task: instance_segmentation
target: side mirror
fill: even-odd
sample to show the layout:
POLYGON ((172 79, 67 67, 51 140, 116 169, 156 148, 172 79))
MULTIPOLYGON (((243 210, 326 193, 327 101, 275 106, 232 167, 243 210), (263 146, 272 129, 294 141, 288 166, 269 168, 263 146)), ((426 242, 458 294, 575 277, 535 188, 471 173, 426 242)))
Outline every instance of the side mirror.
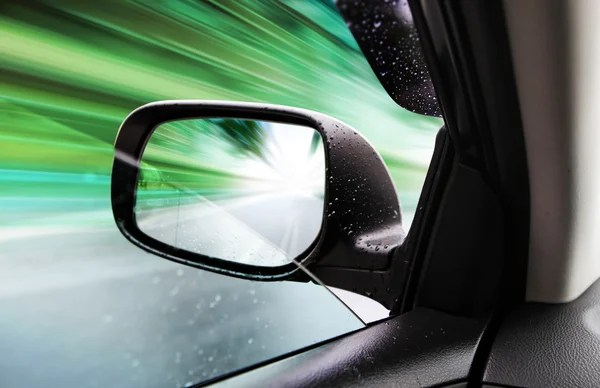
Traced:
POLYGON ((132 112, 124 121, 117 135, 111 185, 112 206, 116 224, 125 237, 140 248, 172 261, 232 276, 257 280, 308 280, 301 267, 308 268, 318 276, 321 271, 329 285, 356 291, 356 285, 350 286, 337 271, 369 274, 388 269, 392 250, 401 244, 405 236, 401 221, 401 212, 394 184, 381 158, 364 137, 345 124, 325 115, 307 110, 264 104, 214 101, 164 101, 145 105, 132 112))

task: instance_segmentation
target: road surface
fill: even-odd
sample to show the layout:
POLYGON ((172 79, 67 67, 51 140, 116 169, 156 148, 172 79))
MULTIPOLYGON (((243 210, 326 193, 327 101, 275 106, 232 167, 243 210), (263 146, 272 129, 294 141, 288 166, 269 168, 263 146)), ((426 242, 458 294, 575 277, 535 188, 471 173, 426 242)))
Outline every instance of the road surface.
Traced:
POLYGON ((266 194, 216 202, 212 202, 198 196, 184 198, 180 200, 174 195, 168 207, 143 206, 144 211, 136 211, 136 217, 141 230, 156 239, 173 246, 209 256, 242 263, 267 266, 278 266, 288 264, 310 246, 319 235, 323 214, 323 200, 309 195, 292 195, 285 194, 266 194))
MULTIPOLYGON (((363 325, 324 288, 317 285, 286 282, 262 283, 225 277, 179 265, 146 253, 130 244, 113 225, 43 229, 30 228, 16 235, 13 228, 0 232, 0 329, 0 372, 2 388, 43 386, 74 387, 183 387, 359 328, 363 325)), ((241 220, 256 214, 257 205, 234 205, 241 220)), ((282 234, 270 238, 271 245, 284 240, 282 234)), ((286 204, 268 201, 270 211, 286 204)), ((245 219, 245 224, 252 224, 252 219, 245 219)))

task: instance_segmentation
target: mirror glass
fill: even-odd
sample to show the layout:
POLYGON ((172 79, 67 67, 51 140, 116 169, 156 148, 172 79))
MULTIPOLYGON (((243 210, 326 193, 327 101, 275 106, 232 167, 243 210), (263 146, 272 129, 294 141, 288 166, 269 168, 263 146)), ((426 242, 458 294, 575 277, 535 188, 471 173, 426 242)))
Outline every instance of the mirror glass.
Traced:
POLYGON ((187 251, 221 259, 250 265, 274 267, 288 264, 310 247, 319 234, 323 220, 325 181, 325 158, 322 138, 314 128, 280 123, 224 118, 210 118, 175 121, 162 124, 155 129, 144 150, 138 176, 135 217, 141 231, 157 240, 187 251))

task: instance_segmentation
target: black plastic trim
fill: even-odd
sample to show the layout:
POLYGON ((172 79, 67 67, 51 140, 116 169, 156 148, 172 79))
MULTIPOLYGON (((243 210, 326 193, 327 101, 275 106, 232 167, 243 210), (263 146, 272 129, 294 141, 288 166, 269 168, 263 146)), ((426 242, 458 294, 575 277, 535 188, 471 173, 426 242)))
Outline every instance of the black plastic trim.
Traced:
MULTIPOLYGON (((524 298, 529 225, 529 192, 526 156, 517 95, 501 1, 495 0, 480 2, 442 0, 435 2, 409 0, 413 15, 430 69, 456 156, 456 163, 479 173, 478 183, 471 187, 456 187, 452 189, 472 198, 485 186, 493 199, 486 208, 502 212, 503 231, 494 246, 502 246, 504 252, 500 257, 484 249, 468 256, 479 255, 481 261, 502 272, 502 279, 490 271, 491 278, 478 280, 494 289, 500 287, 497 304, 508 305, 521 302, 524 298), (491 262, 490 253, 497 259, 491 262)), ((475 262, 463 262, 460 253, 455 250, 459 245, 438 248, 446 251, 445 260, 452 260, 456 266, 468 270, 469 265, 481 265, 475 262)), ((470 225, 455 223, 454 227, 461 227, 465 233, 475 237, 492 227, 484 224, 492 221, 483 219, 470 225)), ((426 305, 432 307, 444 305, 449 296, 438 292, 438 301, 432 288, 426 305)), ((450 281, 441 274, 428 287, 439 286, 439 282, 450 281)), ((440 204, 440 212, 454 211, 440 204)))
POLYGON ((422 272, 428 245, 441 199, 452 168, 454 157, 454 152, 452 144, 449 138, 447 129, 444 127, 437 133, 434 151, 419 200, 416 213, 405 243, 393 253, 397 257, 393 262, 397 266, 392 272, 394 294, 402 296, 395 301, 391 310, 390 315, 405 313, 413 308, 419 284, 418 280, 422 272))
MULTIPOLYGON (((529 181, 525 146, 517 91, 502 1, 498 0, 480 1, 442 1, 409 0, 440 101, 448 129, 460 163, 479 171, 481 175, 480 185, 487 186, 498 202, 492 206, 501 211, 504 237, 501 242, 503 253, 494 263, 485 251, 481 252, 480 260, 501 271, 501 278, 488 271, 492 278, 478 279, 489 282, 491 292, 496 287, 497 298, 494 304, 494 318, 485 333, 472 368, 470 386, 480 386, 485 361, 497 329, 507 309, 523 302, 525 294, 529 237, 529 181)), ((428 306, 449 306, 442 300, 448 297, 441 291, 436 298, 433 287, 439 288, 439 283, 431 280, 428 306)), ((457 266, 465 264, 449 249, 446 259, 452 258, 457 266)), ((448 274, 440 273, 437 279, 442 281, 448 274)), ((477 234, 480 230, 465 231, 477 234)))
POLYGON ((427 309, 418 308, 406 314, 390 319, 323 345, 275 362, 265 363, 256 368, 248 368, 197 386, 205 386, 213 383, 219 387, 254 387, 258 386, 279 387, 406 387, 417 388, 462 385, 466 382, 479 340, 487 319, 471 319, 457 317, 427 309))

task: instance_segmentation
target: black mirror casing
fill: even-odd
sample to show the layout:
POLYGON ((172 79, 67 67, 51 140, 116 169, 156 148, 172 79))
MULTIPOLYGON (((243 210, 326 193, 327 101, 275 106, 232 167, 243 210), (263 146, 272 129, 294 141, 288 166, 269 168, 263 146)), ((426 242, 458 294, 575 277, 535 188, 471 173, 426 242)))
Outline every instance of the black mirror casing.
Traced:
POLYGON ((405 237, 401 222, 401 211, 394 184, 381 157, 363 136, 347 125, 326 115, 302 109, 267 104, 235 102, 186 100, 182 101, 164 101, 147 104, 133 111, 120 126, 115 145, 115 155, 111 179, 111 196, 113 213, 118 228, 129 241, 146 251, 176 262, 231 276, 264 281, 289 279, 306 280, 304 273, 300 271, 298 263, 311 268, 320 267, 370 271, 384 270, 390 266, 390 252, 402 243, 405 237), (324 142, 326 174, 324 215, 320 233, 311 246, 294 262, 278 267, 255 266, 232 262, 183 250, 156 240, 143 233, 137 225, 134 212, 138 174, 143 151, 152 133, 159 125, 169 121, 200 118, 232 118, 268 121, 307 126, 317 130, 324 142))

